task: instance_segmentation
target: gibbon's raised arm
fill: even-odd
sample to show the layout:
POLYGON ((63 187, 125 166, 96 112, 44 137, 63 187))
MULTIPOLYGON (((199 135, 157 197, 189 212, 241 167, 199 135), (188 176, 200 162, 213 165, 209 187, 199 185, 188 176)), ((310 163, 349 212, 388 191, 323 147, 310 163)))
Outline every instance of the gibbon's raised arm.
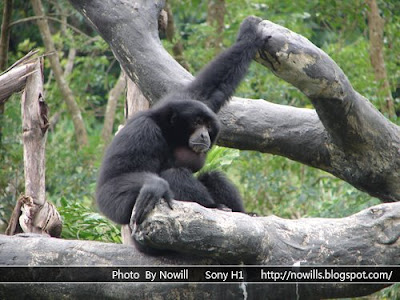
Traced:
POLYGON ((239 84, 246 74, 249 66, 256 54, 262 47, 268 41, 269 37, 263 37, 257 26, 263 19, 252 16, 245 19, 241 25, 237 39, 234 45, 223 52, 201 70, 194 80, 185 89, 194 99, 199 100, 206 104, 215 112, 217 113, 221 108, 230 98, 239 84))

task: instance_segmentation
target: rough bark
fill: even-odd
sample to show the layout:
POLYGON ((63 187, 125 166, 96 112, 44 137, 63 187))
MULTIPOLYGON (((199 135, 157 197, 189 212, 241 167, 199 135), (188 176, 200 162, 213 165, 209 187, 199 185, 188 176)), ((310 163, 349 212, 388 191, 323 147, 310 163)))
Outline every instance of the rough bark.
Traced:
POLYGON ((45 145, 47 138, 47 130, 49 125, 48 120, 48 110, 47 105, 44 100, 43 81, 43 75, 41 71, 42 66, 39 60, 35 64, 35 72, 28 77, 26 86, 21 101, 23 139, 24 147, 25 193, 33 198, 34 204, 43 205, 45 202, 45 145))
POLYGON ((300 260, 303 264, 331 265, 397 265, 400 260, 400 203, 382 204, 367 209, 348 217, 335 219, 305 218, 294 220, 286 220, 275 216, 263 217, 252 217, 246 214, 207 209, 195 203, 173 201, 173 211, 163 202, 153 210, 143 224, 138 227, 132 223, 136 240, 142 244, 158 249, 170 250, 212 257, 224 262, 235 263, 269 265, 291 265, 300 260))
MULTIPOLYGON (((348 182, 357 188, 385 201, 393 201, 400 200, 400 175, 397 171, 400 167, 399 153, 400 145, 400 134, 399 127, 389 121, 366 99, 355 91, 344 73, 329 56, 303 37, 269 21, 263 21, 261 30, 273 37, 257 61, 269 68, 274 74, 295 86, 305 94, 313 103, 324 130, 323 134, 317 136, 315 142, 320 143, 317 148, 319 155, 310 159, 317 160, 317 167, 327 171, 348 182)), ((315 162, 311 161, 311 165, 315 166, 315 162)))
MULTIPOLYGON (((199 259, 187 257, 181 254, 170 254, 157 257, 145 255, 129 246, 86 241, 65 240, 49 238, 37 235, 22 235, 9 237, 0 234, 0 265, 27 265, 34 266, 43 265, 110 266, 171 265, 179 264, 198 265, 213 263, 208 259, 199 259)), ((238 284, 221 285, 209 284, 160 284, 138 283, 94 284, 25 284, 21 285, 15 284, 0 284, 0 298, 5 299, 43 298, 72 299, 97 299, 101 298, 112 299, 237 299, 243 298, 243 291, 238 284)))
MULTIPOLYGON (((75 134, 79 145, 82 146, 86 145, 88 141, 87 132, 83 120, 80 109, 75 100, 72 91, 68 85, 65 79, 58 55, 58 53, 55 48, 54 42, 53 42, 47 20, 46 18, 38 18, 37 22, 45 47, 47 52, 53 54, 49 56, 50 63, 58 86, 66 103, 74 125, 75 130, 75 134)), ((32 5, 36 16, 40 17, 45 15, 42 4, 40 0, 31 0, 32 5)))
MULTIPOLYGON (((399 127, 390 122, 371 105, 369 101, 355 91, 342 71, 329 56, 303 37, 271 22, 265 20, 260 26, 260 34, 272 36, 258 61, 272 70, 274 74, 297 87, 310 98, 317 110, 309 110, 273 104, 263 101, 254 101, 235 98, 220 114, 223 126, 218 144, 241 149, 255 150, 281 155, 328 172, 348 182, 357 188, 386 201, 400 200, 400 134, 399 127)), ((95 1, 85 2, 70 0, 73 4, 88 20, 110 45, 127 74, 135 81, 148 99, 153 103, 170 90, 180 87, 193 77, 177 64, 161 45, 157 32, 157 16, 162 7, 162 1, 138 1, 133 4, 126 1, 95 1)))
POLYGON ((375 73, 375 77, 380 87, 381 94, 384 98, 383 105, 381 105, 381 110, 386 113, 391 117, 395 116, 395 111, 393 99, 390 88, 390 86, 385 66, 383 49, 384 49, 383 39, 384 35, 384 21, 380 15, 378 6, 375 0, 366 0, 368 7, 369 5, 368 18, 369 37, 370 47, 370 53, 371 63, 373 67, 375 73))

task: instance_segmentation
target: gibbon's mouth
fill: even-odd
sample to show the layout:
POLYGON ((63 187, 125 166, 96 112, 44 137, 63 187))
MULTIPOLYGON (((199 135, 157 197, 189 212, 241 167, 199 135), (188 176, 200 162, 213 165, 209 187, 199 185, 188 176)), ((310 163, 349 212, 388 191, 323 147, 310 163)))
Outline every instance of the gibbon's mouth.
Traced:
POLYGON ((195 152, 201 154, 199 153, 204 153, 208 151, 209 149, 209 144, 207 143, 195 142, 191 142, 190 144, 190 148, 195 152))

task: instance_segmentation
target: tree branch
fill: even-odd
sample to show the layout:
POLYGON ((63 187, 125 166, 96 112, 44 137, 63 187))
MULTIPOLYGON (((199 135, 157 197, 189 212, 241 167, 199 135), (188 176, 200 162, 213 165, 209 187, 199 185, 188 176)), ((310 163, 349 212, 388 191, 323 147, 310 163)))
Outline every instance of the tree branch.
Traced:
POLYGON ((4 103, 13 93, 21 91, 25 86, 27 77, 34 71, 35 67, 35 63, 31 62, 24 64, 13 68, 8 71, 0 76, 0 103, 4 103))
POLYGON ((195 203, 190 203, 179 201, 173 201, 173 211, 163 202, 153 210, 139 227, 132 224, 135 239, 143 245, 158 249, 178 251, 184 253, 194 254, 216 258, 221 261, 241 264, 291 265, 300 260, 305 264, 330 265, 396 265, 400 263, 400 249, 399 244, 400 230, 400 203, 381 204, 364 210, 349 217, 336 219, 306 218, 291 220, 282 219, 276 216, 260 217, 252 217, 242 213, 227 212, 215 209, 207 209, 195 203))
POLYGON ((79 34, 86 38, 91 38, 90 36, 85 33, 74 26, 65 21, 58 19, 54 17, 48 16, 43 16, 45 15, 41 16, 33 16, 21 19, 20 19, 9 24, 9 27, 22 23, 27 22, 39 20, 48 20, 52 21, 57 22, 69 28, 78 34, 79 34))
POLYGON ((263 21, 261 29, 264 33, 272 36, 258 61, 269 68, 277 76, 297 87, 310 98, 327 133, 322 136, 324 143, 326 152, 324 164, 317 164, 311 161, 311 165, 323 169, 348 182, 354 186, 382 200, 391 201, 400 200, 400 159, 399 155, 400 143, 400 132, 399 127, 389 121, 366 99, 354 90, 344 73, 329 56, 305 38, 283 27, 268 21, 263 21))
POLYGON ((271 103, 264 100, 258 100, 238 98, 233 98, 227 106, 223 107, 219 115, 220 119, 223 124, 221 134, 218 141, 219 145, 245 150, 255 150, 260 152, 276 154, 284 156, 311 166, 325 165, 329 159, 326 145, 327 133, 324 128, 317 115, 315 110, 309 109, 299 108, 271 103))
POLYGON ((163 48, 158 35, 158 16, 165 3, 161 0, 149 1, 142 0, 133 2, 123 0, 115 2, 110 0, 102 1, 98 0, 94 1, 89 1, 69 0, 72 4, 87 20, 111 47, 116 57, 127 74, 138 86, 148 100, 153 104, 169 91, 182 87, 184 83, 192 80, 193 76, 189 73, 173 59, 171 55, 163 48))

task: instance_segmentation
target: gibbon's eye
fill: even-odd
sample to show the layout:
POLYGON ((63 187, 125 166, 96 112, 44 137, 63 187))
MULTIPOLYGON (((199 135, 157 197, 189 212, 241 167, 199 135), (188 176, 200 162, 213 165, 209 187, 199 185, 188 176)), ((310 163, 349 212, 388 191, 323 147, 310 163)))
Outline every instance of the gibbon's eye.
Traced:
POLYGON ((197 128, 198 127, 202 125, 203 124, 202 119, 198 117, 198 118, 195 119, 194 124, 197 128))

